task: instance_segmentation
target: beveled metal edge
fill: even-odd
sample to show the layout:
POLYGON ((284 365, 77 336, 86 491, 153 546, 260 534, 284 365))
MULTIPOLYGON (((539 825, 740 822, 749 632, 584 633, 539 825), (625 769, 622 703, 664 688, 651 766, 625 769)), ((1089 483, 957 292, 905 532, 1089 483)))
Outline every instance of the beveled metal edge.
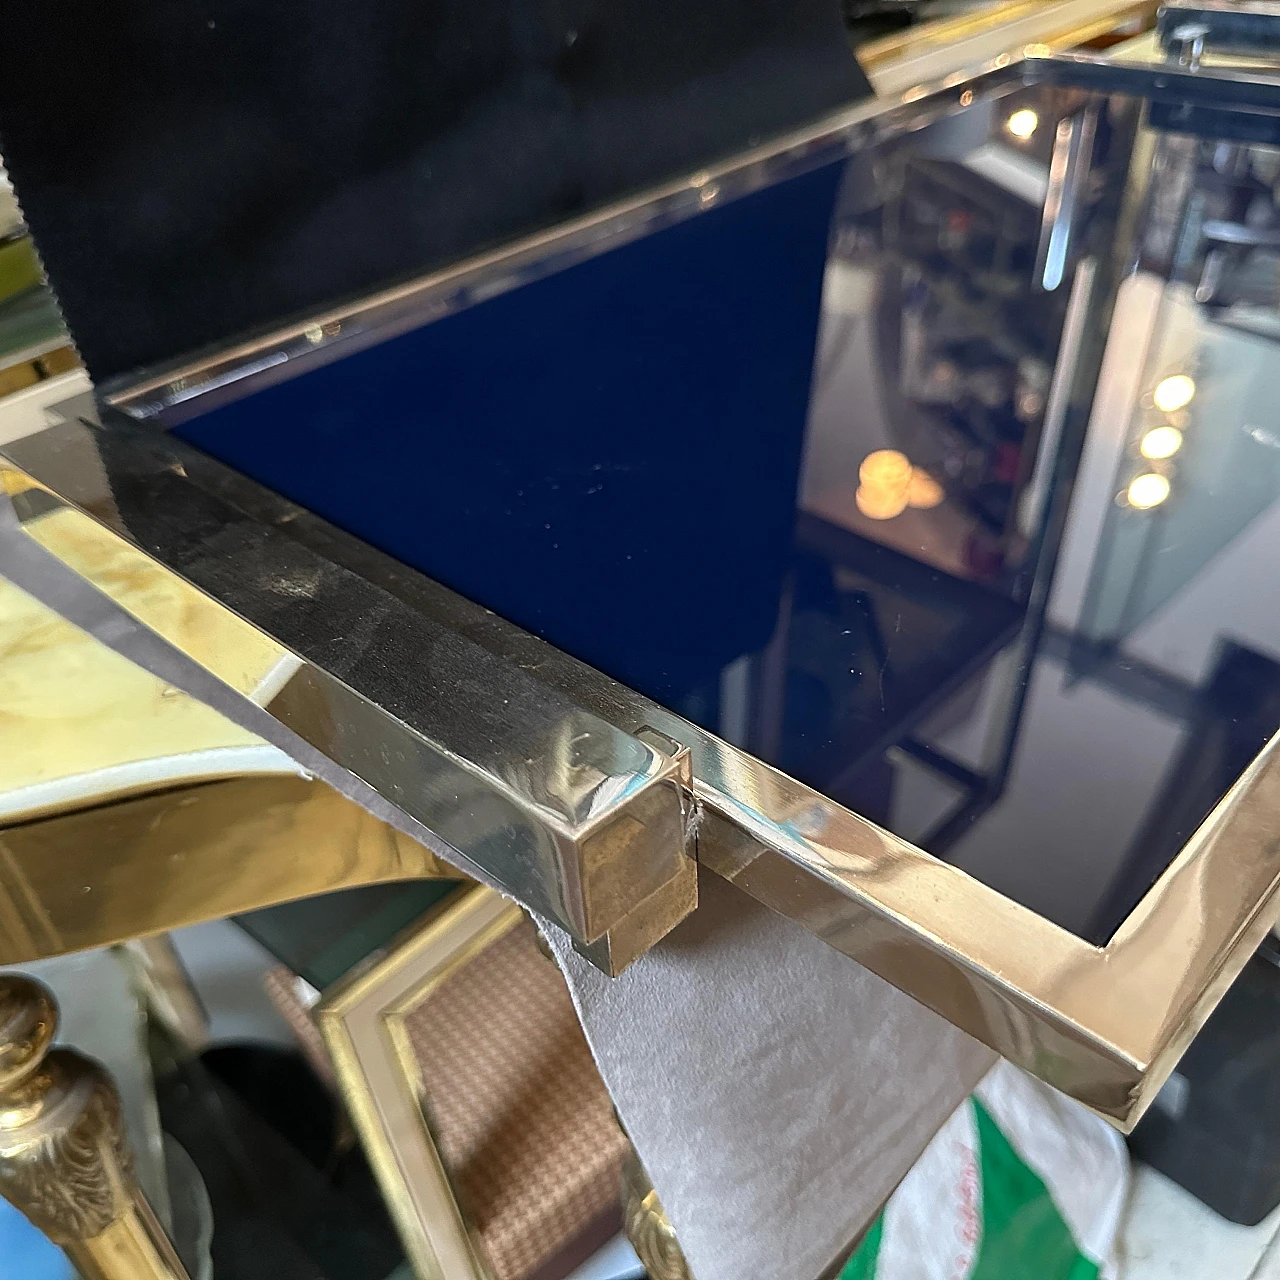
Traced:
POLYGON ((1275 115, 1280 106, 1276 91, 1280 83, 1280 71, 1267 66, 1246 68, 1203 66, 1194 69, 1170 64, 1126 62, 1088 54, 1057 53, 1049 57, 1029 57, 1026 63, 1042 81, 1072 85, 1086 84, 1100 92, 1123 93, 1163 102, 1191 103, 1224 109, 1259 110, 1275 115))
POLYGON ((874 98, 828 115, 815 122, 620 201, 351 302, 318 311, 229 347, 205 351, 177 362, 113 378, 98 389, 101 402, 135 417, 169 425, 328 363, 592 257, 829 162, 888 133, 908 132, 928 121, 915 119, 926 97, 933 118, 978 77, 986 90, 1016 87, 1043 59, 1025 55, 1046 53, 1045 45, 1002 51, 981 64, 905 92, 895 104, 874 98))
MULTIPOLYGON (((253 542, 260 548, 278 538, 297 538, 377 582, 398 601, 515 666, 627 735, 654 731, 688 748, 694 796, 703 811, 696 842, 699 860, 762 902, 799 923, 1017 1063, 1126 1128, 1134 1124, 1194 1031, 1280 912, 1280 747, 1275 740, 1259 755, 1106 947, 1095 947, 836 803, 293 506, 166 435, 127 425, 111 429, 117 445, 122 432, 195 490, 196 479, 241 493, 259 521, 253 542)), ((46 503, 94 505, 92 493, 77 492, 67 450, 93 451, 102 431, 74 422, 42 433, 55 448, 5 449, 44 463, 46 503)), ((127 537, 127 522, 97 503, 96 517, 127 537)), ((13 469, 8 485, 36 483, 13 469)), ((22 528, 39 538, 39 517, 22 528)), ((202 594, 200 608, 225 609, 202 594)))
MULTIPOLYGON (((312 754, 301 763, 365 808, 370 787, 463 871, 512 895, 562 925, 592 959, 608 967, 647 948, 697 904, 686 761, 595 716, 571 698, 275 529, 267 528, 187 478, 182 464, 145 447, 170 438, 125 424, 140 435, 118 460, 112 479, 145 489, 144 510, 171 508, 174 519, 153 532, 162 540, 170 533, 191 555, 155 559, 168 579, 174 574, 218 599, 224 623, 270 641, 281 654, 278 680, 255 701, 237 689, 232 655, 205 657, 220 709, 261 732, 263 719, 276 730, 312 754), (213 535, 221 550, 212 556, 195 531, 213 535), (663 909, 636 910, 655 899, 663 909)), ((5 447, 22 454, 52 442, 44 462, 61 475, 62 488, 129 540, 138 532, 122 521, 97 446, 105 433, 72 422, 5 447)), ((76 568, 93 580, 93 563, 65 566, 51 554, 35 565, 21 533, 39 545, 45 519, 69 505, 0 466, 0 502, 18 518, 0 549, 0 572, 34 595, 48 588, 51 574, 76 568)), ((115 538, 101 527, 84 525, 84 539, 115 538)), ((212 599, 178 589, 192 608, 212 599)), ((124 431, 114 431, 111 444, 125 448, 124 431)))
POLYGON ((249 339, 110 380, 97 390, 100 401, 135 418, 170 425, 321 366, 692 217, 781 180, 801 174, 890 135, 908 134, 948 111, 961 109, 961 94, 1002 92, 1042 80, 1078 82, 1087 75, 1103 90, 1138 95, 1207 98, 1238 106, 1273 104, 1277 81, 1269 76, 1111 62, 1103 57, 1055 52, 1042 43, 1020 45, 931 82, 908 87, 889 102, 876 98, 831 114, 811 124, 636 195, 364 297, 312 313, 249 339))
POLYGON ((484 886, 473 886, 452 894, 367 963, 324 993, 313 1014, 334 1062, 337 1080, 408 1256, 421 1280, 491 1280, 489 1270, 471 1234, 426 1119, 417 1068, 402 1022, 439 985, 482 950, 516 927, 523 918, 521 910, 484 886))

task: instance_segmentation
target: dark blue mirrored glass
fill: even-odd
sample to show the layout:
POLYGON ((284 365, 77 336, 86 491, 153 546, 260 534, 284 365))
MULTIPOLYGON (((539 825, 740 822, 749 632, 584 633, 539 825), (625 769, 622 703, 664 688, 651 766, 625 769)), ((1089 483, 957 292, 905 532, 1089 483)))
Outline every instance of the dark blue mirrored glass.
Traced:
POLYGON ((1139 99, 1044 83, 1014 87, 939 113, 932 122, 182 423, 180 434, 311 509, 1090 939, 1107 939, 1280 723, 1280 597, 1273 563, 1280 540, 1280 312, 1280 150, 1182 121, 1177 131, 1139 99))

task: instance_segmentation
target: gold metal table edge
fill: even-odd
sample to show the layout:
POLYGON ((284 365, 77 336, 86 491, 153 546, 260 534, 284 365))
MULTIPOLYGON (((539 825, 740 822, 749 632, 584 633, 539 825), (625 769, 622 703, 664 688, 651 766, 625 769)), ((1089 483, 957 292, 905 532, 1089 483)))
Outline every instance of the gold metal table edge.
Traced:
POLYGON ((1051 49, 1075 48, 1110 32, 1133 19, 1153 18, 1160 0, 1103 0, 1084 7, 1072 0, 1009 0, 975 12, 938 19, 863 43, 857 48, 858 60, 876 86, 895 65, 937 50, 954 47, 962 41, 981 40, 992 46, 991 54, 1007 50, 1011 26, 1031 20, 1034 26, 1019 32, 1015 44, 1035 44, 1051 49))
MULTIPOLYGON (((618 687, 551 651, 541 677, 577 681, 582 698, 626 730, 636 728, 630 717, 642 713, 651 727, 690 747, 694 794, 705 812, 696 842, 699 860, 778 912, 794 920, 1015 1062, 1126 1128, 1134 1124, 1196 1029, 1280 912, 1280 746, 1269 743, 1106 947, 1094 947, 968 876, 651 703, 636 711, 618 687)), ((401 869, 354 869, 343 883, 401 878, 401 869)), ((300 879, 270 900, 315 891, 300 879)), ((36 481, 11 469, 9 488, 36 481)), ((39 538, 39 520, 22 525, 27 534, 39 538)), ((80 945, 92 945, 88 931, 79 935, 80 945)), ((223 607, 202 596, 209 610, 223 607)), ((527 636, 522 643, 548 648, 527 636)))
POLYGON ((0 828, 0 964, 13 964, 158 934, 187 925, 352 886, 411 879, 460 879, 460 873, 425 847, 370 814, 323 783, 289 775, 252 775, 153 792, 0 828))
MULTIPOLYGON (((615 973, 691 911, 696 902, 686 753, 668 740, 625 732, 530 674, 419 612, 408 610, 356 576, 272 533, 261 547, 246 547, 239 577, 251 583, 306 567, 303 598, 320 590, 310 574, 327 577, 350 610, 353 597, 382 614, 383 629, 408 628, 419 663, 413 683, 387 676, 385 666, 366 662, 359 688, 321 665, 304 660, 230 610, 218 605, 220 619, 237 641, 224 652, 190 654, 182 647, 191 637, 172 616, 150 635, 170 647, 162 655, 215 678, 210 693, 266 732, 284 733, 304 765, 367 805, 385 796, 389 813, 418 841, 448 855, 468 874, 507 890, 566 929, 586 956, 615 973), (269 710, 242 692, 237 647, 253 637, 276 650, 283 676, 267 698, 269 710), (390 712, 368 693, 370 681, 396 708, 390 712)), ((0 467, 0 487, 23 504, 18 529, 40 529, 29 546, 10 521, 7 576, 37 597, 50 575, 97 580, 95 608, 128 614, 132 598, 110 599, 122 562, 131 566, 127 577, 172 585, 188 619, 212 602, 166 567, 136 552, 45 490, 0 467), (71 520, 76 536, 58 542, 71 520)), ((327 632, 310 642, 328 645, 327 632)))

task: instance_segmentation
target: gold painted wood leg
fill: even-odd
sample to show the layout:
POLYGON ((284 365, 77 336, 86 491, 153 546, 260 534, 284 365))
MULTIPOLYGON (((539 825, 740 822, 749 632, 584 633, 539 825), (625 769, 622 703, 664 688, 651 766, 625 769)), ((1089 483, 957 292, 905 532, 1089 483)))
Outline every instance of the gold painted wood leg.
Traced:
POLYGON ((0 974, 0 1193, 66 1252, 84 1280, 189 1280, 187 1272, 134 1179, 119 1097, 111 1078, 100 1065, 67 1048, 51 1048, 59 1019, 54 996, 42 984, 20 975, 0 974))

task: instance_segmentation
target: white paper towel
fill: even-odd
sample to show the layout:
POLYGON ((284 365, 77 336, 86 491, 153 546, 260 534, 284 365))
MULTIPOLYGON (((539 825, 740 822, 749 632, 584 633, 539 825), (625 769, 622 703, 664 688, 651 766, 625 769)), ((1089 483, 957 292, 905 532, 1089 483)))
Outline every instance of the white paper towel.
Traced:
POLYGON ((617 979, 608 979, 574 952, 562 931, 548 930, 603 1076, 676 1231, 696 1280, 815 1280, 866 1226, 945 1120, 994 1064, 992 1052, 795 924, 767 910, 715 875, 703 872, 696 912, 617 979))

